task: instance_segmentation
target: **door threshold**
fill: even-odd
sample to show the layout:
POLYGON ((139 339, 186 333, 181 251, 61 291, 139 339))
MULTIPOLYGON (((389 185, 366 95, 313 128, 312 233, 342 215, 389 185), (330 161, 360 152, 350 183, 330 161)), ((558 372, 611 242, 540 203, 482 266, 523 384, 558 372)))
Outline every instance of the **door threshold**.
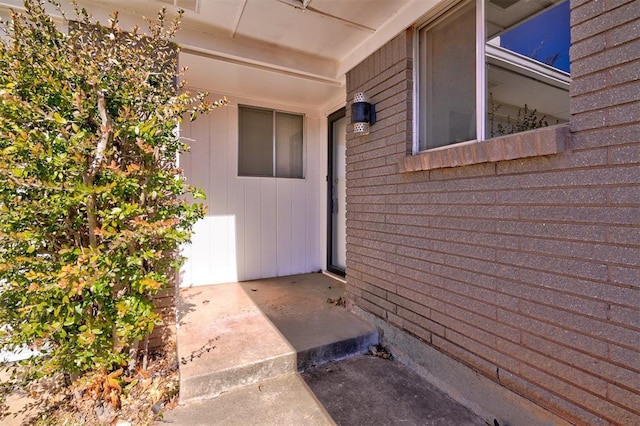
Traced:
POLYGON ((323 270, 322 273, 328 276, 345 284, 346 284, 346 278, 331 272, 327 270, 323 270))

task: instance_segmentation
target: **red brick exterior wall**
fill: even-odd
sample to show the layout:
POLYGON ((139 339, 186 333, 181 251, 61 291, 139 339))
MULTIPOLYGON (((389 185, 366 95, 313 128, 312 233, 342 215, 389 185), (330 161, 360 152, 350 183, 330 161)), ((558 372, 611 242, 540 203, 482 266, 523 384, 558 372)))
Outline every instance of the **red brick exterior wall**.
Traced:
POLYGON ((368 136, 356 137, 349 131, 347 139, 347 291, 350 302, 409 333, 512 390, 577 424, 640 424, 640 5, 637 0, 572 0, 571 5, 572 44, 571 135, 568 149, 560 154, 422 171, 407 171, 405 158, 410 155, 412 140, 413 37, 411 31, 402 33, 347 74, 348 99, 363 90, 376 106, 378 119, 368 136))

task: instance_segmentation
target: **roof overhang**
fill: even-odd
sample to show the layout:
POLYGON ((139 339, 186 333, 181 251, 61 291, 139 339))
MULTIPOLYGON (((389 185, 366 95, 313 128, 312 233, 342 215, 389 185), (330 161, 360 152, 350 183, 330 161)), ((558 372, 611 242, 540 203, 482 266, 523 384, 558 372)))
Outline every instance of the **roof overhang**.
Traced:
MULTIPOLYGON (((127 29, 136 25, 146 29, 145 16, 154 17, 163 6, 171 12, 178 10, 174 3, 195 9, 185 11, 176 41, 183 47, 184 62, 192 66, 195 76, 188 75, 195 85, 209 89, 212 81, 235 80, 239 78, 277 82, 282 89, 281 79, 286 78, 296 93, 308 92, 309 96, 296 101, 326 109, 335 103, 339 94, 344 102, 344 86, 346 73, 402 31, 412 25, 437 4, 438 0, 162 0, 78 0, 79 5, 85 7, 98 21, 105 22, 114 9, 119 12, 120 27, 127 29), (214 73, 205 61, 214 61, 219 70, 214 73), (207 76, 207 67, 211 75, 207 76)), ((0 0, 0 10, 11 8, 22 8, 22 0, 0 0)), ((70 1, 64 0, 64 9, 71 11, 70 1)), ((241 82, 232 87, 242 90, 241 82)), ((227 93, 229 88, 221 87, 227 93)))

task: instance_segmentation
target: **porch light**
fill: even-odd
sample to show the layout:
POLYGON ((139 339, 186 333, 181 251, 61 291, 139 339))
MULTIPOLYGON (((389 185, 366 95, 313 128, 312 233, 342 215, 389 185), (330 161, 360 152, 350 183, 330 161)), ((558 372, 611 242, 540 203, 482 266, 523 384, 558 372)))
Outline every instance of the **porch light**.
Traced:
POLYGON ((356 136, 367 135, 370 131, 370 125, 375 124, 376 120, 375 106, 368 102, 367 97, 361 92, 355 94, 353 103, 351 107, 351 121, 353 125, 353 131, 356 136))

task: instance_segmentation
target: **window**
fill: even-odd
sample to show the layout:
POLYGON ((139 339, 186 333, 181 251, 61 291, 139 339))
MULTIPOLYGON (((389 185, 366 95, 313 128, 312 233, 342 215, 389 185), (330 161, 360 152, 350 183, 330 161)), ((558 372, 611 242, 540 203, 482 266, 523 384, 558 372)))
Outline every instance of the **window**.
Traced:
POLYGON ((531 1, 519 0, 473 0, 458 3, 422 26, 417 32, 418 63, 416 68, 417 96, 418 101, 416 108, 417 138, 414 151, 417 152, 470 140, 481 140, 569 121, 569 49, 570 39, 568 0, 531 1))
POLYGON ((294 178, 303 178, 303 128, 304 116, 295 114, 244 106, 239 106, 239 148, 238 175, 244 176, 294 178))

